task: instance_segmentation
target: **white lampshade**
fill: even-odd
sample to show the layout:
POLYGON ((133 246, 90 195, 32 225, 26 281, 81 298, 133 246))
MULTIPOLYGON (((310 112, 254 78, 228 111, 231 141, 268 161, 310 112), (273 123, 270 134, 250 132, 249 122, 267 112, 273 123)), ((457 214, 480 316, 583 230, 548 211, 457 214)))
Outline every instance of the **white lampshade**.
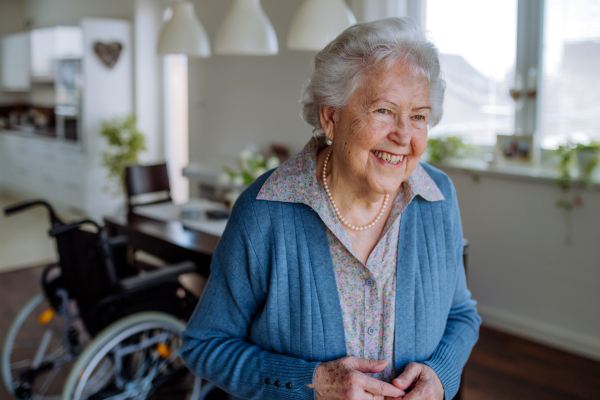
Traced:
POLYGON ((220 26, 217 32, 215 42, 215 52, 219 54, 252 55, 272 55, 278 53, 278 41, 273 27, 267 16, 264 12, 260 4, 260 0, 234 0, 234 4, 225 19, 220 26))
POLYGON ((197 17, 194 10, 194 5, 190 2, 182 2, 172 5, 173 13, 171 19, 164 24, 159 36, 157 50, 159 54, 178 54, 182 53, 192 57, 209 57, 211 53, 210 44, 207 34, 197 17))
POLYGON ((296 50, 320 51, 332 40, 336 37, 344 30, 356 22, 356 19, 352 12, 343 0, 306 0, 301 6, 294 18, 289 32, 287 45, 289 49, 296 50))

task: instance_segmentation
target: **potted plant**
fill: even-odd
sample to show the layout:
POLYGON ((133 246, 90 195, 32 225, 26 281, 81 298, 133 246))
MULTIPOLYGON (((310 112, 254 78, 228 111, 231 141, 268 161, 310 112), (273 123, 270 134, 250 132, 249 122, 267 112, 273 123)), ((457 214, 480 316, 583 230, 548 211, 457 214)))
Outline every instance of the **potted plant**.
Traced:
POLYGON ((238 165, 240 172, 236 172, 227 167, 223 167, 224 172, 219 179, 222 185, 247 186, 268 170, 275 168, 285 161, 289 156, 289 151, 286 145, 278 144, 273 144, 270 148, 270 155, 267 159, 257 151, 249 147, 240 152, 238 158, 238 165))
POLYGON ((118 195, 125 192, 125 181, 124 177, 125 169, 128 165, 136 164, 139 162, 138 157, 141 152, 146 150, 146 138, 136 127, 136 115, 130 115, 126 117, 103 122, 100 133, 107 141, 107 149, 101 153, 102 159, 102 164, 108 171, 109 179, 113 181, 115 185, 112 188, 113 194, 118 195))
POLYGON ((571 241, 572 229, 571 212, 576 208, 583 207, 583 199, 581 195, 583 190, 592 188, 593 182, 593 174, 600 161, 600 143, 592 141, 591 143, 586 145, 569 141, 566 145, 561 146, 554 152, 558 157, 557 169, 560 176, 555 181, 561 190, 562 196, 556 203, 557 207, 564 210, 567 230, 566 233, 565 244, 570 245, 571 241), (578 179, 575 180, 572 175, 575 166, 578 166, 578 179))
POLYGON ((230 208, 241 193, 243 187, 249 185, 268 170, 275 168, 280 165, 281 160, 287 157, 289 153, 286 146, 280 145, 273 145, 271 148, 272 155, 266 158, 261 154, 250 149, 245 149, 240 152, 238 159, 238 164, 240 172, 236 172, 227 167, 223 167, 223 172, 219 178, 220 184, 234 186, 225 195, 226 200, 230 208))
POLYGON ((429 161, 433 163, 439 163, 449 158, 460 159, 466 157, 467 145, 463 143, 462 139, 458 136, 441 136, 436 138, 429 138, 427 142, 427 146, 429 157, 429 161))
POLYGON ((590 144, 586 145, 580 143, 576 145, 575 149, 577 160, 580 180, 588 187, 592 184, 592 180, 593 174, 600 162, 600 142, 592 141, 590 144))

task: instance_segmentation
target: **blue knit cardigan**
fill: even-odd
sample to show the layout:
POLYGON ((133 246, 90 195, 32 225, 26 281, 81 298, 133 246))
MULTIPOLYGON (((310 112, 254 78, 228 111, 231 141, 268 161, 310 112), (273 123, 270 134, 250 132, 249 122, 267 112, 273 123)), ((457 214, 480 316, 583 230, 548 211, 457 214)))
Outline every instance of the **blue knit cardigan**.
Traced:
MULTIPOLYGON (((347 355, 342 313, 325 227, 318 214, 305 204, 257 200, 257 194, 271 173, 266 173, 249 187, 236 202, 226 229, 218 244, 211 264, 211 274, 200 301, 184 332, 180 353, 191 371, 238 397, 246 399, 315 399, 314 391, 304 386, 311 383, 318 363, 338 359, 347 355)), ((446 400, 453 398, 458 389, 462 369, 478 337, 480 320, 466 283, 462 260, 463 236, 455 190, 449 178, 442 172, 426 164, 422 165, 444 194, 445 200, 429 202, 418 196, 407 206, 401 217, 398 251, 394 363, 398 374, 410 362, 426 363, 437 373, 444 387, 446 400)))

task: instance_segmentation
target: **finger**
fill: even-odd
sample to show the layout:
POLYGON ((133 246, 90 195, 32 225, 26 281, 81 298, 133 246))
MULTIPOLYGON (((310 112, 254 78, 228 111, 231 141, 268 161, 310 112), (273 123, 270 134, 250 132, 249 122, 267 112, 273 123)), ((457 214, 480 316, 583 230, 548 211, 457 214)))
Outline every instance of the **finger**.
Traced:
POLYGON ((400 397, 405 395, 404 390, 398 388, 388 383, 366 376, 363 385, 364 390, 375 395, 375 396, 400 397))
POLYGON ((441 398, 436 394, 434 382, 425 375, 421 375, 414 386, 413 390, 407 394, 404 398, 404 400, 411 400, 432 399, 441 398))
POLYGON ((434 397, 427 396, 425 395, 427 391, 425 387, 427 385, 422 381, 418 381, 413 390, 408 393, 404 398, 403 396, 403 400, 419 400, 432 398, 434 397))
POLYGON ((418 363, 409 363, 406 367, 402 373, 398 377, 393 380, 392 384, 396 387, 405 390, 414 382, 419 378, 423 371, 422 365, 418 363))
POLYGON ((352 357, 348 359, 348 361, 350 367, 358 371, 365 373, 375 373, 383 371, 386 367, 389 361, 383 360, 371 360, 352 357))
POLYGON ((377 395, 367 391, 364 391, 364 396, 361 396, 361 399, 366 400, 380 400, 395 399, 402 400, 402 398, 401 397, 397 398, 389 398, 385 396, 381 395, 377 395))

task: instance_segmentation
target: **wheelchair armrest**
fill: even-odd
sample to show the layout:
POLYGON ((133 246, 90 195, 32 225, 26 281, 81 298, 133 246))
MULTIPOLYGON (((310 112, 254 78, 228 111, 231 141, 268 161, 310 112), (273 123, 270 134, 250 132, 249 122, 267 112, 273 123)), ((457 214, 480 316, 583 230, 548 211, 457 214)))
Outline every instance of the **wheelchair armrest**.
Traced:
POLYGON ((180 275, 196 271, 196 264, 191 261, 187 261, 153 270, 143 275, 138 275, 122 279, 119 282, 122 290, 127 292, 132 291, 136 291, 148 289, 162 284, 171 280, 175 281, 180 275))
POLYGON ((128 237, 123 235, 119 235, 121 236, 115 236, 108 239, 110 247, 113 249, 125 247, 128 245, 129 241, 128 237))

